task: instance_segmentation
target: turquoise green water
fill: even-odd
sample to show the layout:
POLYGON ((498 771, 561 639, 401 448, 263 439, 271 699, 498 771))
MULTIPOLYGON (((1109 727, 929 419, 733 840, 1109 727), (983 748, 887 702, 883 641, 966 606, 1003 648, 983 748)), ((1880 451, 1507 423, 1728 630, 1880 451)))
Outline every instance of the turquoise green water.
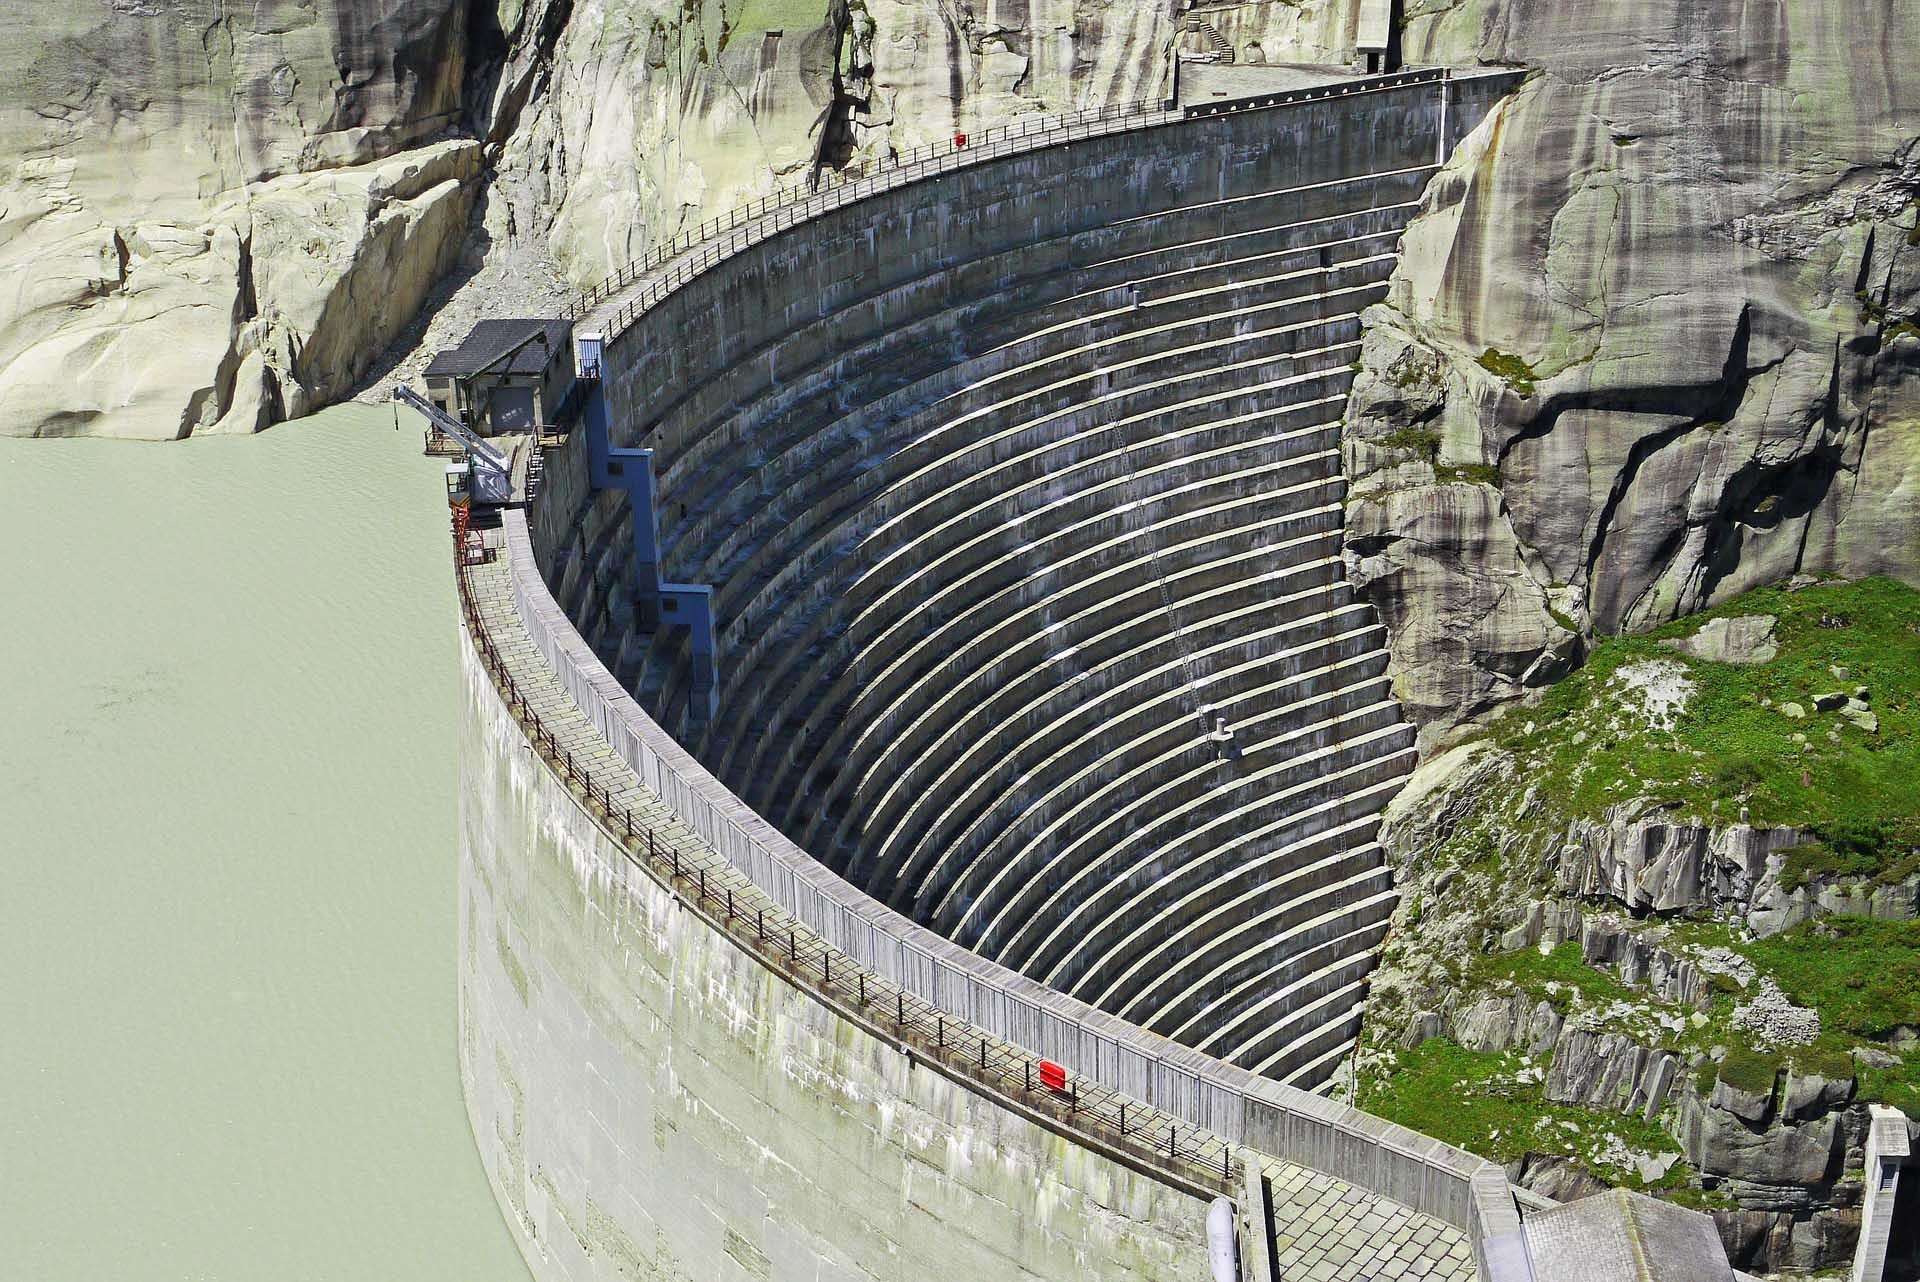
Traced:
POLYGON ((0 1112, 0 1276, 43 1280, 440 1279, 525 1282, 528 1276, 484 1180, 461 1102, 455 1039, 456 636, 439 462, 420 457, 417 424, 395 433, 391 411, 346 406, 254 438, 167 444, 0 441, 0 1112))

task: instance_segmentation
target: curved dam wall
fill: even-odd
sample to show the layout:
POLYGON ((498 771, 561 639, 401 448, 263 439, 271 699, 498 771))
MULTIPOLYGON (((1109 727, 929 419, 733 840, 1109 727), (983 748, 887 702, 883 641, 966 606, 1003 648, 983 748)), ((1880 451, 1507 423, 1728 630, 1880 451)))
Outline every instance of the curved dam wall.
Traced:
POLYGON ((557 600, 623 686, 719 781, 788 840, 871 897, 977 956, 1217 1059, 1300 1086, 1323 1081, 1352 1042, 1371 962, 1393 904, 1375 816, 1412 768, 1413 737, 1390 694, 1381 629, 1341 575, 1339 425, 1364 307, 1382 297, 1397 238, 1443 153, 1508 82, 1494 79, 1412 85, 1157 125, 982 163, 833 210, 731 256, 655 304, 609 343, 603 366, 614 444, 653 450, 664 577, 712 587, 720 656, 718 714, 692 716, 686 632, 651 628, 632 600, 632 533, 624 497, 591 491, 583 448, 558 451, 533 517, 534 547, 557 600))
POLYGON ((777 1279, 1056 1279, 1080 1277, 1187 1282, 1207 1276, 1204 1201, 1105 1157, 954 1083, 795 988, 636 869, 532 751, 470 647, 463 647, 460 1059, 473 1131, 503 1211, 541 1282, 626 1278, 777 1279))
POLYGON ((943 1261, 979 1278, 1204 1277, 1198 1246, 1212 1196, 1233 1193, 1248 1278, 1312 1276, 1335 1282, 1402 1276, 1468 1282, 1484 1242, 1518 1230, 1514 1199, 1499 1168, 1441 1143, 1170 1044, 1001 969, 880 909, 841 916, 789 912, 803 887, 848 910, 861 896, 812 860, 766 867, 746 855, 772 856, 744 811, 651 721, 570 628, 538 575, 523 514, 507 512, 494 557, 459 570, 466 616, 461 832, 460 1063, 482 1162, 537 1277, 919 1278, 943 1261), (1037 1070, 1040 1052, 1068 1061, 1071 1089, 1050 1088, 1037 1070))

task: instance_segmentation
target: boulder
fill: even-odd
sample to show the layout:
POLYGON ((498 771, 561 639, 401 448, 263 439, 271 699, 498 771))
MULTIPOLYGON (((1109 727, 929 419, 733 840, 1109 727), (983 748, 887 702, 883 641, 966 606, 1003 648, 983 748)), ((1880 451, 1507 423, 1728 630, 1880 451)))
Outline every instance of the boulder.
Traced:
POLYGON ((1665 1104, 1679 1065, 1674 1053, 1642 1046, 1625 1035, 1569 1028, 1560 1036, 1545 1086, 1547 1100, 1605 1111, 1634 1113, 1649 1117, 1656 1115, 1665 1104))
POLYGON ((1484 1052, 1506 1051, 1518 1042, 1530 1013, 1529 1004, 1517 993, 1508 993, 1483 997, 1456 1015, 1454 1022, 1454 1040, 1468 1050, 1484 1052))
POLYGON ((1523 1188, 1559 1202, 1566 1202, 1606 1192, 1609 1185, 1571 1159, 1556 1155, 1529 1153, 1519 1160, 1517 1173, 1510 1168, 1509 1179, 1523 1188))
POLYGON ((1772 1114, 1778 1082, 1770 1083, 1765 1090, 1748 1089, 1734 1085, 1722 1077, 1715 1082, 1707 1101, 1711 1106, 1757 1126, 1765 1123, 1772 1114))
POLYGON ((1444 1016, 1434 1011, 1417 1012, 1407 1023, 1399 1042, 1402 1049, 1414 1049, 1434 1037, 1440 1036, 1447 1030, 1444 1016))
POLYGON ((1706 621, 1692 636, 1668 640, 1662 643, 1692 657, 1709 661, 1746 665, 1764 663, 1778 656, 1778 647, 1775 640, 1776 619, 1768 614, 1719 618, 1706 621))
POLYGON ((1781 1103, 1781 1116, 1789 1122, 1798 1123, 1816 1119, 1845 1106, 1852 1097, 1856 1081, 1851 1077, 1829 1078, 1820 1074, 1795 1070, 1789 1072, 1781 1103))
POLYGON ((1848 721, 1863 732, 1871 734, 1877 733, 1879 726, 1877 714, 1863 707, 1849 707, 1844 710, 1843 714, 1848 721))
POLYGON ((1788 1204, 1805 1206, 1841 1173, 1845 1149, 1839 1115, 1832 1114, 1798 1127, 1777 1122, 1762 1128, 1728 1110, 1687 1095, 1681 1111, 1681 1139, 1689 1161, 1702 1173, 1767 1190, 1788 1204))
POLYGON ((1632 911, 1696 913, 1745 908, 1753 899, 1773 853, 1806 839, 1798 830, 1786 828, 1763 829, 1740 823, 1717 829, 1691 820, 1677 820, 1637 802, 1615 807, 1603 822, 1574 821, 1558 858, 1557 878, 1563 892, 1583 896, 1606 895, 1632 911))

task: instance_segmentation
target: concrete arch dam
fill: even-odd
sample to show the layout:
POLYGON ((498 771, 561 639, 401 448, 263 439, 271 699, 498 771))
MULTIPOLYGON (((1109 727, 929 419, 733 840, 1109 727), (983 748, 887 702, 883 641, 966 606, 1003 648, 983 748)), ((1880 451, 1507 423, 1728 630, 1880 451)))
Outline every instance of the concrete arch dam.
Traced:
POLYGON ((1306 1086, 1325 1079, 1351 1044, 1370 962, 1394 904, 1389 872, 1373 837, 1379 811, 1413 766, 1413 736, 1390 693, 1382 629, 1342 576, 1339 429, 1365 307, 1383 297, 1400 233, 1450 142, 1476 122, 1488 96, 1432 80, 1317 101, 1173 120, 985 162, 835 209, 729 257, 610 337, 603 361, 612 446, 650 449, 658 536, 637 541, 622 491, 594 492, 585 449, 552 460, 536 543, 559 602, 622 683, 734 794, 851 884, 953 942, 1151 1031, 1254 1071, 1306 1086), (633 589, 637 559, 657 558, 661 579, 712 587, 717 679, 709 702, 686 629, 663 627, 633 589))

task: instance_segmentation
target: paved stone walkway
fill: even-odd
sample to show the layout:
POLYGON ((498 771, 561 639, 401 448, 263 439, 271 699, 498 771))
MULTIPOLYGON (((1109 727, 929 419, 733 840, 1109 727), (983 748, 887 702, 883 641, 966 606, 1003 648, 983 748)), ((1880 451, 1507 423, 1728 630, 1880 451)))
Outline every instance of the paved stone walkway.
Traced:
MULTIPOLYGON (((1470 1282, 1477 1276, 1466 1235, 1440 1221, 1316 1171, 1267 1158, 1274 1233, 1271 1248, 1276 1282, 1399 1282, 1403 1279, 1470 1282)), ((485 531, 482 540, 495 550, 495 560, 468 568, 468 581, 485 629, 511 673, 517 689, 559 744, 600 787, 609 786, 616 809, 627 809, 688 856, 712 858, 712 850, 647 788, 606 742, 562 686, 528 636, 513 599, 511 576, 499 531, 485 531)))
POLYGON ((1278 1278, 1285 1282, 1399 1282, 1403 1279, 1430 1279, 1439 1282, 1471 1282, 1477 1275, 1466 1234, 1439 1221, 1321 1174, 1292 1164, 1270 1161, 1267 1165, 1274 1225, 1273 1253, 1278 1278))

